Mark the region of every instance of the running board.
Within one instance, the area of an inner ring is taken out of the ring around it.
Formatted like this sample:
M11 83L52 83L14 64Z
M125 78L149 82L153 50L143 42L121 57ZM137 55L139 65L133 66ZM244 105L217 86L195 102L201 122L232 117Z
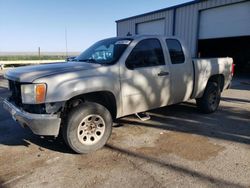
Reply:
M142 112L140 113L136 113L135 115L142 121L146 121L151 119L150 114L149 116L146 112Z

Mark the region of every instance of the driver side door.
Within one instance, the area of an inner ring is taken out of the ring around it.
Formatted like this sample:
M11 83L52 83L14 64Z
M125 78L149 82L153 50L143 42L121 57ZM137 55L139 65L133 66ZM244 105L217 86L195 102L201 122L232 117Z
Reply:
M127 58L122 72L121 73L121 86L122 94L123 114L126 115L132 114L145 111L167 105L169 101L170 97L170 79L169 70L165 63L164 52L163 54L162 44L160 40L156 38L149 39L144 39L138 42L133 49Z

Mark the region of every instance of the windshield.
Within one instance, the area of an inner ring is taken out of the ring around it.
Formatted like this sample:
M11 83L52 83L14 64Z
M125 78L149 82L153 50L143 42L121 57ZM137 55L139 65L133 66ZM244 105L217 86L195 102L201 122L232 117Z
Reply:
M77 57L73 60L76 61L81 61L90 63L107 64L113 64L117 62L125 50L132 40L133 39L126 39L128 38L123 39L119 38L114 38L110 39L107 39L100 41L96 43L90 47Z

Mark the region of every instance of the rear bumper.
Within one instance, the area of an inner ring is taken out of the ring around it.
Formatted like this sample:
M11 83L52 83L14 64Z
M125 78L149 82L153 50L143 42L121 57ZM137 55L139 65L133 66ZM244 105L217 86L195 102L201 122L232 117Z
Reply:
M36 114L28 113L15 106L15 105L5 99L3 102L3 105L4 109L8 111L12 116L14 120L15 120L24 127L26 126L30 128L34 134L48 136L58 136L61 122L61 118L60 118L56 115L40 114Z

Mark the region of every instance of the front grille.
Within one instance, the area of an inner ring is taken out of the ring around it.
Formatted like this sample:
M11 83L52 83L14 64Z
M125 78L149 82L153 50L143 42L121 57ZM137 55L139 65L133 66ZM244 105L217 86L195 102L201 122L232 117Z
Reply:
M9 88L11 93L10 100L14 102L17 106L21 106L22 105L21 92L21 85L20 83L15 81L9 80Z
M21 108L25 111L30 113L39 114L46 114L46 109L45 104L24 104L22 103L21 92L21 84L22 83L10 80L9 79L9 83L10 95L9 100L17 106Z

